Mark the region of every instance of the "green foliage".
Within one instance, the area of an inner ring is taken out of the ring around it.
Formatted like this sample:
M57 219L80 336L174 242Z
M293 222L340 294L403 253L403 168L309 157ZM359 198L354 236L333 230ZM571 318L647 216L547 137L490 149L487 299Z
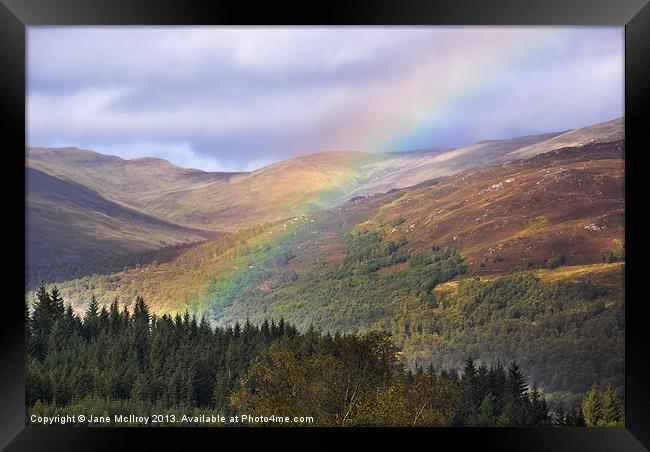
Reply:
M457 290L434 290L439 285L465 272L463 259L455 249L438 249L430 254L422 250L410 251L399 245L398 238L388 241L379 232L366 231L347 235L347 254L339 261L317 269L302 268L298 277L279 289L268 293L255 290L243 290L226 313L227 320L246 317L258 323L267 316L288 318L303 330L311 324L325 331L361 332L388 331L402 350L410 367L434 365L436 369L457 368L462 365L462 357L470 353L483 360L520 361L523 370L548 392L569 394L578 400L594 381L620 389L623 385L624 305L619 302L611 303L618 280L605 284L585 281L545 283L529 272L517 273L489 281L470 278L461 279ZM393 266L385 271L367 272L368 263L386 258L381 249L390 242L395 243L394 255L410 257L408 264Z
M150 316L148 307L142 298L137 299L131 313L126 308L120 311L115 300L110 307L99 312L94 297L89 303L83 322L69 308L64 311L57 308L48 318L43 311L52 307L52 300L58 299L56 293L49 295L44 287L39 292L40 302L35 303L34 314L30 320L47 318L48 327L37 327L30 339L27 356L27 406L31 407L39 401L41 405L69 406L89 400L128 401L135 404L175 407L189 406L204 407L218 406L228 407L227 397L254 356L267 345L281 337L297 335L297 330L282 320L278 323L264 324L258 328L247 322L243 328L238 324L231 328L213 330L205 321L198 322L187 313L183 316ZM228 384L227 391L221 394L214 385L225 379ZM121 406L112 402L107 402L106 408ZM34 344L42 344L42 354Z
M89 275L105 275L131 268L138 268L146 264L168 262L179 256L182 251L194 245L180 244L142 252L112 255L88 261L53 264L31 267L26 270L26 289L30 290L42 281L48 283L67 281Z
M349 335L319 336L311 332L304 336L293 337L272 344L255 360L242 380L241 389L230 396L232 403L242 412L268 413L277 412L292 416L314 416L318 425L385 425L400 425L404 422L424 422L428 425L433 425L435 416L445 419L444 409L453 410L453 393L447 392L448 385L439 384L435 378L428 381L427 388L444 392L437 397L441 403L447 398L445 406L431 404L430 394L421 394L421 401L429 410L426 415L420 417L412 405L409 413L398 412L393 405L393 418L386 420L384 407L380 402L387 392L391 393L398 388L403 391L418 391L423 382L407 380L389 336L376 333L360 336ZM406 393L402 391L399 401L408 405Z
M461 392L458 411L454 421L454 425L467 426L499 426L550 425L551 421L546 404L546 400L536 387L529 388L526 382L526 378L514 360L506 370L500 363L488 367L481 365L477 367L472 359L468 357L459 381Z
M617 257L616 256L612 250L606 250L605 252L604 250L602 257L602 261L606 263L612 263L617 261Z
M482 359L518 360L525 371L537 382L543 383L545 390L560 391L581 395L588 390L594 380L621 389L623 384L624 332L624 306L621 302L605 308L604 297L609 295L608 289L588 281L578 282L544 283L530 273L520 273L490 281L471 279L461 281L457 291L436 294L437 307L428 314L414 312L412 318L420 317L424 331L432 331L430 342L420 340L426 344L435 343L428 352L431 357L428 361L438 368L452 368L461 365L457 356L470 353ZM424 357L428 351L423 348L420 353ZM406 343L405 350L411 350Z
M384 241L381 235L376 231L367 231L346 234L344 241L347 251L347 255L343 263L334 269L330 273L332 277L339 279L344 278L352 274L369 274L375 272L383 267L405 262L409 257L404 251L399 249L403 246L392 241Z
M595 384L587 393L583 399L581 407L586 426L608 427L617 426L624 426L624 418L622 406L616 395L615 391L611 385L602 393Z
M433 261L431 257L426 255L424 252L418 251L411 255L410 263L412 267L416 267L430 265Z
M586 425L585 422L581 407L579 406L573 408L565 411L564 406L560 403L554 411L551 416L552 424L556 426L580 426L584 427Z
M364 334L323 334L310 327L303 334L281 318L278 322L266 320L256 327L249 321L226 328L212 328L204 318L199 322L187 313L172 317L151 315L145 301L138 296L131 311L119 308L116 300L100 311L94 298L89 302L83 321L64 305L56 289L49 293L42 286L32 316L26 308L25 315L31 330L26 359L26 408L33 414L101 413L105 416L127 413L138 415L195 413L201 409L215 410L227 416L242 413L278 413L284 416L313 416L317 425L443 426L448 425L549 425L551 421L544 397L536 387L528 388L525 376L515 361L505 370L499 363L488 368L468 359L460 379L454 372L436 373L433 367L408 371L389 334L372 332ZM598 425L615 425L623 414L610 387L599 399ZM32 328L36 318L49 318L49 328ZM34 343L45 344L42 354L35 353ZM48 308L51 316L43 315Z
M395 413L391 419L401 424L407 422L416 425L446 425L455 412L455 383L429 372L414 379L405 373L397 351L388 335L377 333L363 335L324 335L311 329L303 335L282 319L254 326L248 321L242 326L238 323L232 327L212 329L204 319L199 323L190 314L158 317L150 315L148 307L142 298L137 298L130 313L126 308L120 311L116 300L100 312L94 296L89 303L83 321L68 309L61 311L62 303L56 290L48 294L44 286L39 290L40 302L35 303L35 315L45 318L43 310L50 309L49 328L37 328L29 340L47 344L42 356L27 349L27 377L26 406L31 413L44 415L86 412L113 414L187 413L198 408L218 409L225 415L243 412L280 412L284 415L314 416L320 425L337 425L380 424L386 420L374 411L372 402L381 398L389 388L395 388L404 399L404 411ZM26 308L25 315L30 325L35 321Z
M564 264L565 263L565 259L563 255L559 255L561 256L555 256L549 259L548 259L546 264L547 268L552 269L556 268Z
M474 421L474 425L484 427L492 427L496 425L496 420L494 408L492 398L490 395L486 395L483 399L479 408L476 416Z
M304 229L288 224L286 233L261 227L194 247L172 264L151 265L122 275L123 281L114 284L108 278L88 277L65 284L65 300L72 300L77 311L84 308L95 285L99 305L112 306L103 315L101 309L97 315L99 324L116 325L110 318L131 315L113 308L112 300L118 296L132 309L137 294L146 293L155 312L178 312L187 309L190 315L205 316L210 324L227 325L246 317L259 326L265 318L286 318L303 332L311 325L325 332L367 333L373 331L387 331L403 352L406 365L411 369L433 365L437 369L460 368L464 356L471 354L481 360L520 361L522 370L543 387L553 408L560 398L569 405L581 397L594 381L602 385L611 384L618 392L623 388L624 328L624 306L614 289L621 280L598 283L591 281L544 283L530 273L517 273L490 281L466 278L437 289L439 285L463 274L466 266L457 250L431 245L430 251L414 241L414 250L400 234L388 235L386 229L372 229L373 222L365 223L365 229L338 236L331 233L344 231L338 223L325 231L322 224L305 222ZM214 384L221 389L219 400L227 400L231 379L222 378ZM332 252L327 258L309 253L318 247L313 243L325 243ZM30 342L36 356L48 347L37 339ZM494 423L510 422L502 410ZM328 221L342 221L338 215L330 214ZM38 321L30 321L30 330L38 329ZM474 403L478 410L483 400ZM338 237L344 237L343 248Z
M432 291L436 285L464 272L465 268L462 257L456 250L446 248L430 256L418 251L412 252L405 250L403 242L386 241L377 231L366 231L348 234L345 238L347 254L341 261L331 265L326 272L318 268L318 273L304 273L281 289L268 294L256 290L242 291L231 309L241 316L247 316L259 322L268 315L275 317L289 317L304 329L313 324L326 331L356 331L361 327L380 319L386 319L393 314L395 309L403 310L405 301L414 301L418 305L426 307L436 305ZM403 332L392 328L369 328L367 330L385 330L397 337ZM377 272L386 266L394 266L387 272ZM410 259L410 266L404 263ZM404 329L411 328L403 324Z

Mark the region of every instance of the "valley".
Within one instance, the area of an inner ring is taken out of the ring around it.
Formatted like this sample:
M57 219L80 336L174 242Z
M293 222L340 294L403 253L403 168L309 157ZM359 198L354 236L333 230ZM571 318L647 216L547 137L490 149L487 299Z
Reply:
M146 258L117 270L66 278L60 272L53 281L78 314L83 312L92 295L105 307L115 299L128 306L141 294L156 315L187 312L221 327L249 320L254 324L282 317L304 331L311 327L326 332L359 333L388 331L410 367L432 365L438 369L458 369L468 355L485 362L516 360L552 400L573 403L597 379L621 389L624 352L624 142L580 138L584 141L559 141L564 146L530 157L422 180L412 186L356 196L339 205L321 209L318 201L281 218L260 214L266 220L243 228L257 213L225 235L178 248L165 259ZM299 164L293 161L265 168L256 177L282 181L288 166L306 171L315 165L310 155ZM333 174L333 167L345 158L341 155L318 167L317 174ZM332 199L361 185L358 178L340 191L327 191ZM351 166L366 157L344 154ZM346 172L338 169L341 179L350 180ZM266 208L281 200L276 197Z
M28 268L57 263L70 263L133 252L141 252L178 244L196 243L223 234L339 205L352 198L386 192L419 184L437 177L445 177L470 169L498 165L523 156L527 158L572 144L622 141L622 119L580 129L502 140L492 140L457 149L441 149L383 154L353 151L330 151L307 155L276 163L252 172L234 173L207 172L177 167L162 159L142 158L129 160L76 148L28 148L26 152L27 178L27 252ZM124 215L138 217L128 221L121 219Z

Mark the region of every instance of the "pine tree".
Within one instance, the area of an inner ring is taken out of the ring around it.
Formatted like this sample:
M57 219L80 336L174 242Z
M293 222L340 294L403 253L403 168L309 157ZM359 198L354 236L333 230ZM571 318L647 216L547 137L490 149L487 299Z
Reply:
M120 314L119 311L118 300L116 297L111 303L109 307L109 328L112 334L116 334L121 328Z
M587 393L583 399L582 404L582 411L586 426L597 426L602 419L603 413L603 406L600 392L596 386L594 385Z
M512 361L508 369L505 385L506 389L505 401L506 400L503 412L509 421L511 425L519 426L526 425L530 422L530 402L527 396L527 387L525 377L521 371L519 366L516 361Z
M268 319L265 318L260 328L262 335L264 339L265 343L269 341L271 337L271 331Z
M463 372L460 381L461 394L459 402L459 409L454 424L459 425L471 425L473 419L475 418L478 407L477 396L477 372L474 360L470 357L468 357L465 362Z
M525 400L527 391L526 379L520 369L520 367L516 361L512 361L509 367L506 382L506 393L515 400Z
M622 417L623 411L613 388L610 384L601 398L602 416L598 424L600 426L623 426Z
M64 303L62 298L60 292L56 286L54 286L51 291L50 296L53 311L57 317L62 317L64 313Z
M92 296L85 313L83 322L86 335L85 337L92 338L96 337L99 331L99 309L98 304L94 295Z
M128 328L130 324L130 314L128 308L129 307L125 304L124 303L123 308L121 315L121 320L122 328Z
M98 318L98 330L101 331L108 331L109 329L109 314L107 308L106 310L106 306L102 306Z
M480 405L473 424L477 426L490 427L495 425L494 408L492 398L490 395L486 395Z
M506 402L505 398L506 384L506 378L507 380L506 372L500 361L497 364L490 367L489 376L489 386L493 398L494 408L496 413L501 413Z
M47 337L51 330L53 324L56 319L56 310L51 297L43 283L42 282L36 293L36 299L33 305L33 313L31 323L33 338L33 354L38 360L43 360L46 352Z
M29 306L26 300L24 304L25 306L24 330L25 338L25 351L27 355L31 354L33 347L32 328L31 324L31 320Z
M529 425L548 425L550 422L549 416L548 409L545 398L541 395L538 388L534 385L531 391L530 400L530 410Z
M135 349L135 355L139 370L144 370L147 366L147 359L150 349L150 316L148 308L142 297L137 297L133 311L132 325L133 337L133 341Z

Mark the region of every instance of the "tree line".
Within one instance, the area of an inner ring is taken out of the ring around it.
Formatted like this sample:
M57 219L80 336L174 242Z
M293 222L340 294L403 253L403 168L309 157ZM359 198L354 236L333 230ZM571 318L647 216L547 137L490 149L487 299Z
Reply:
M379 425L393 426L502 425L567 425L571 424L615 425L622 420L622 411L613 391L599 392L597 388L585 398L589 411L580 416L550 414L543 394L535 387L529 388L517 362L513 362L506 368L499 364L487 367L468 359L462 372L437 372L431 367L410 369L405 366L400 353L387 333L347 334L324 334L311 327L303 332L283 320L266 320L259 325L235 323L232 327L212 328L206 320L188 315L152 315L143 299L138 297L131 308L119 306L117 300L101 308L93 296L81 318L65 303L58 290L41 285L32 306L25 305L26 362L26 414L51 415L91 412L97 415L169 413L196 413L208 410L224 415L249 414L314 417L316 425L336 426Z

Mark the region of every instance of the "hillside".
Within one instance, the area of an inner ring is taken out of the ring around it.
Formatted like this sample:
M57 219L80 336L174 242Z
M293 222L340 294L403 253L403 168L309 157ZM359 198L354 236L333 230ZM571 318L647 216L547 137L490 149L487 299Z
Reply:
M253 261L290 249L297 257L293 262L303 262L297 267L308 268L307 261L321 257L334 262L346 252L342 237L349 232L374 232L384 240L396 242L405 241L409 250L426 249L432 245L457 248L472 272L481 274L546 267L553 257L564 256L564 264L575 265L600 262L606 250L623 260L623 177L622 142L564 149L526 160L438 179L413 187L357 199L337 208L304 214L284 220L266 223L187 249L174 261L156 267L140 269L136 273L151 271L162 272L166 267L178 274L184 274L188 265L218 277L219 270L202 267L226 258L232 261L231 269L239 266L234 262L246 258ZM253 251L257 245L265 250L257 257ZM194 284L176 284L179 292ZM151 292L154 311L157 291ZM127 272L135 284L140 278ZM197 304L203 304L199 296Z
M622 120L617 120L582 129L502 140L492 140L457 149L432 148L409 152L379 154L366 152L332 151L307 155L284 161L247 173L221 173L179 168L164 160L151 158L127 160L75 148L27 148L26 167L57 180L57 184L71 184L90 191L118 209L126 209L155 223L165 223L164 233L131 224L120 226L119 219L102 225L94 224L92 219L106 217L106 208L94 213L92 205L73 198L81 191L63 190L51 195L46 189L33 196L28 185L27 204L36 206L31 209L28 242L33 244L30 265L41 265L73 259L87 260L111 252L135 252L171 244L200 241L211 233L235 232L241 229L339 205L351 198L368 195L419 184L428 180L501 163L576 144L611 142L622 134ZM54 221L45 213L58 211L60 205L84 205L83 215L67 216ZM31 235L38 232L39 224L47 225L48 234ZM96 247L83 237L89 234L100 244ZM52 252L54 246L70 250L62 253ZM73 240L79 234L82 240Z
M95 191L105 198L151 215L166 219L186 226L218 231L232 231L283 216L296 207L308 207L312 204L320 209L334 199L345 199L351 188L357 186L357 170L365 159L373 157L368 154L359 152L327 152L304 156L271 165L250 173L219 173L180 168L164 160L151 158L127 160L75 148L28 148L26 165L63 180L73 182Z
M29 261L34 266L90 259L112 253L128 253L180 243L194 242L308 210L321 208L346 200L350 192L359 184L357 170L362 159L375 157L365 153L333 152L305 156L272 165L251 173L209 173L179 168L163 160L150 158L129 160L73 148L52 149L31 147L27 152L27 167L30 174L39 174L27 188ZM132 222L122 220L127 210L134 217ZM166 225L160 231L143 223ZM107 218L110 211L115 211L115 218ZM53 252L55 248L67 250L62 253ZM51 190L43 185L53 185Z
M27 189L29 193L26 211L27 234L26 255L28 268L31 264L45 265L57 262L73 262L90 260L107 255L116 255L200 241L216 237L218 233L184 227L130 208L104 198L98 193L82 185L57 178L32 168L26 168Z
M552 258L562 256L567 264L580 264L598 261L606 250L619 254L623 251L624 205L624 162L622 158L622 142L585 145L577 148L565 148L525 160L475 171L471 170L452 177L432 181L428 184L374 197L366 201L378 207L376 214L367 224L392 240L404 238L416 248L435 242L441 246L452 246L459 249L472 269L479 272L521 269L543 266Z
M469 146L438 153L413 153L388 155L386 159L370 165L368 170L375 175L368 183L358 189L355 194L360 195L384 192L397 188L405 188L433 178L452 175L471 168L480 168L493 165L507 161L505 156L518 149L534 144L543 143L559 134L550 133L504 140L495 140L483 141Z
M81 312L93 293L103 305L116 297L127 304L143 294L157 314L189 311L224 326L248 318L255 323L282 316L304 330L310 325L326 330L358 332L382 330L391 332L410 364L458 367L468 353L488 362L516 357L535 381L551 393L580 394L597 378L622 387L624 304L622 293L624 185L623 143L619 141L559 149L524 160L433 179L412 187L359 198L335 208L311 212L264 224L182 250L171 260L104 275L87 276L60 284L61 294Z
M566 147L578 147L601 142L614 142L624 140L624 122L623 118L613 120L586 127L574 129L560 134L546 141L522 147L508 154L507 157L527 158L556 149Z
M435 152L418 152L386 155L384 160L368 164L366 170L375 176L356 191L354 195L365 195L415 185L434 178L456 174L465 170L482 168L530 157L566 147L577 147L597 143L609 143L623 140L624 122L621 118L573 130L505 139L485 140L472 145L456 149L439 150Z

